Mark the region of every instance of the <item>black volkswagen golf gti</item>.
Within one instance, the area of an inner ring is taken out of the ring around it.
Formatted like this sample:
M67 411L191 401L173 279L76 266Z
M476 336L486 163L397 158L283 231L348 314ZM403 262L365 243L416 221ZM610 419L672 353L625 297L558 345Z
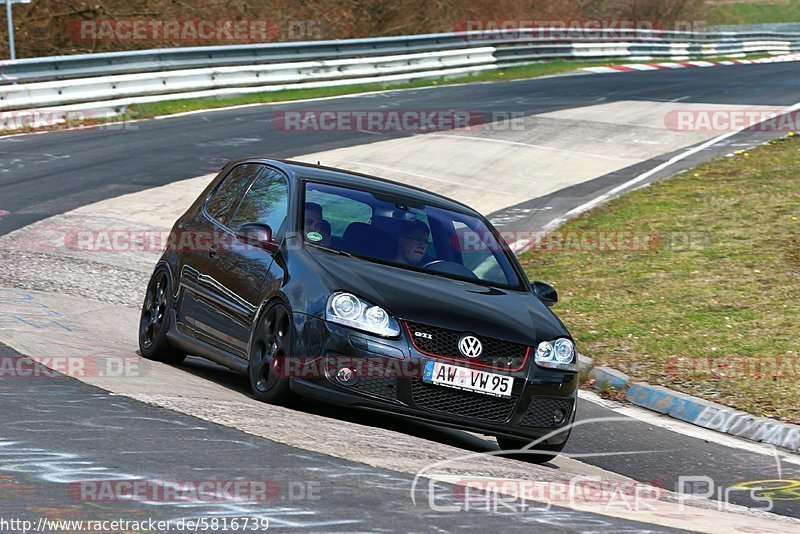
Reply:
M143 357L178 364L191 352L248 375L254 397L270 403L286 403L296 396L390 413L438 424L496 436L502 450L516 450L540 439L523 454L527 459L540 462L554 458L565 445L575 413L578 385L576 348L564 324L548 309L557 302L556 290L541 282L530 282L498 232L477 211L447 198L395 182L341 170L286 161L260 159L230 162L174 226L168 245L148 285L138 334Z

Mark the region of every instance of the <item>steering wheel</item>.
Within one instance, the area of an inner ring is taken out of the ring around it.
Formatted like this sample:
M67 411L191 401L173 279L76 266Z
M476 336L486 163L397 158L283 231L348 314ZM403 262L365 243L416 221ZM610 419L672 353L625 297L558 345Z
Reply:
M460 263L444 260L433 260L423 265L422 268L444 273L458 275L478 279L477 275L472 271Z

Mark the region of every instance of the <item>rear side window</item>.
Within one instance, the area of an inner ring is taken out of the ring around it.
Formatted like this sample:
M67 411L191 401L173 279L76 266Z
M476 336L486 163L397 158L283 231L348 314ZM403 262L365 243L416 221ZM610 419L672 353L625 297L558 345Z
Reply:
M255 181L245 195L230 223L230 228L236 228L247 223L259 223L269 225L276 236L282 235L285 230L285 224L289 205L288 198L289 194L287 182L283 174L273 169L266 169Z
M243 164L237 166L229 172L222 182L215 190L207 202L206 209L209 215L224 225L228 225L228 222L244 192L253 179L264 167L257 164Z

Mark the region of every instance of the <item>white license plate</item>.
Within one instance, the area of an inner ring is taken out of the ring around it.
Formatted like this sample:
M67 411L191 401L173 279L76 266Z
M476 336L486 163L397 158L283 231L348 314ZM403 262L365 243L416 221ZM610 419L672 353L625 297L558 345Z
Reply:
M513 377L496 374L432 361L427 361L422 380L428 383L491 395L499 397L510 397L512 393Z

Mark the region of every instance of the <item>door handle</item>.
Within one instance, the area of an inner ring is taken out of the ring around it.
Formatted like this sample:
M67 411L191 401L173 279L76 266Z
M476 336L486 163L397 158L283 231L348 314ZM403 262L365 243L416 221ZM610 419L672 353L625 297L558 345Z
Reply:
M213 258L218 255L218 247L215 243L209 247L208 252L208 256L209 258Z

